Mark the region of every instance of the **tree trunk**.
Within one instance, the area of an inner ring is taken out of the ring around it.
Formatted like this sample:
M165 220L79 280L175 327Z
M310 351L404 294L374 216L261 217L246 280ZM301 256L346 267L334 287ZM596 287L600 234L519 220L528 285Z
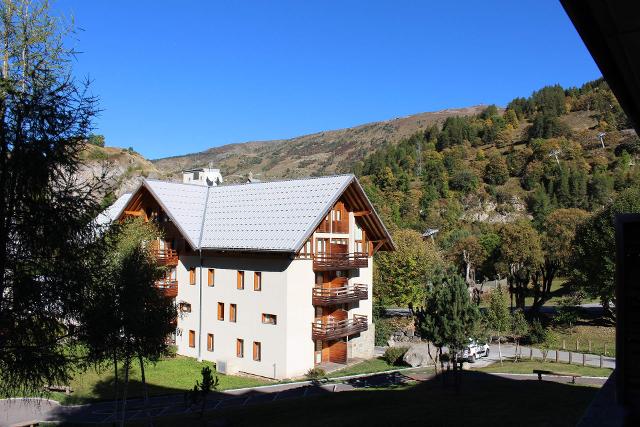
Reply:
M503 363L501 349L501 338L502 337L498 336L498 347L499 359L501 366Z
M138 353L138 357L141 371L141 380L143 385L144 401L144 405L147 418L147 422L149 426L153 426L153 420L150 413L149 408L149 401L148 388L146 382L145 372L144 365L144 361L142 355Z
M114 407L113 420L114 420L113 424L117 426L118 415L117 417L118 411L118 384L119 380L118 375L118 368L116 351L113 352L114 375Z
M125 375L123 393L123 404L121 422L121 427L124 427L125 424L126 412L127 396L129 376L130 360L128 354L125 358L124 366L125 368Z

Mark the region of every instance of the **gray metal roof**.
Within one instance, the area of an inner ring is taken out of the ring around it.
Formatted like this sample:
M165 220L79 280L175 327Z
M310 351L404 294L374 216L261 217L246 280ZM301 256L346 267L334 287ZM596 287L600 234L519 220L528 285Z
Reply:
M96 218L96 222L98 226L102 226L110 224L119 217L121 213L131 198L133 193L125 193L118 198L113 204L106 209Z
M344 191L356 178L352 175L334 176L214 187L150 180L146 180L142 183L151 192L196 249L237 250L251 250L285 252L296 252L324 216L340 197Z

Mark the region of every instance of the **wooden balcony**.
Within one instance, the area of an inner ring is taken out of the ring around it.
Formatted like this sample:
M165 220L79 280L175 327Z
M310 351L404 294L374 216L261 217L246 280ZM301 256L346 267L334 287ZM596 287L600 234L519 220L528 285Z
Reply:
M368 297L368 286L364 284L355 284L336 288L323 288L317 287L313 288L312 301L313 305L321 306L353 302L361 300L366 300Z
M173 298L177 297L178 289L178 281L174 279L168 279L164 278L155 282L156 288L160 289L166 297Z
M317 322L312 324L312 338L315 340L332 340L366 331L368 328L368 321L366 315L353 315L353 319L347 319L339 321L335 321L330 318L329 321L323 323Z
M318 253L314 255L313 265L313 269L317 271L343 270L360 268L364 268L368 267L368 253Z
M158 264L162 265L171 266L177 266L178 262L178 255L176 250L172 249L166 249L152 248L152 254L156 257Z

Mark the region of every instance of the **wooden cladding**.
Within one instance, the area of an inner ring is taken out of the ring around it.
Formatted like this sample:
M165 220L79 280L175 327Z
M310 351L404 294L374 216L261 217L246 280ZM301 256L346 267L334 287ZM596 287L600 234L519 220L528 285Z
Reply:
M262 289L262 273L260 272L254 272L254 290L257 291L261 291Z
M243 271L238 271L237 274L237 289L241 290L244 289L245 281L245 272Z
M313 269L317 271L344 270L368 267L368 253L315 253L313 264Z
M349 233L349 213L342 201L338 201L327 215L321 222L316 231L323 233L338 233L343 234Z
M232 322L236 322L237 320L237 305L235 304L230 304L229 321Z
M195 331L190 329L188 333L189 347L194 348L195 348Z
M366 300L368 297L368 287L364 284L355 284L351 285L347 284L345 286L337 287L314 287L312 293L312 303L315 305L330 305L355 302L361 300Z
M220 302L218 302L217 309L217 316L218 320L223 321L224 319L224 303Z
M214 351L214 336L212 333L208 333L207 336L207 351L212 352Z
M195 285L196 283L196 268L194 267L190 267L189 270L189 284L191 285Z
M253 360L256 361L260 361L261 359L261 343L259 342L253 342Z
M211 268L209 270L208 268L207 281L207 285L210 287L214 286L215 274L215 269Z
M317 321L312 324L312 337L314 340L321 339L319 340L335 339L344 337L368 330L367 315L354 315L352 319L346 319L337 321L330 317L325 321Z
M236 344L236 354L238 358L243 358L244 356L244 340L242 339L237 339Z

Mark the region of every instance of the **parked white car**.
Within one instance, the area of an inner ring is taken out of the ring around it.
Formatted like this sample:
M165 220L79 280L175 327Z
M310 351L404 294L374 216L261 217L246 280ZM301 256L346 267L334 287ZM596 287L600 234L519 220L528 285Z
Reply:
M461 358L473 364L478 358L483 357L488 357L490 352L490 348L488 344L484 343L479 343L474 340L470 340L470 342L466 349L462 353Z

